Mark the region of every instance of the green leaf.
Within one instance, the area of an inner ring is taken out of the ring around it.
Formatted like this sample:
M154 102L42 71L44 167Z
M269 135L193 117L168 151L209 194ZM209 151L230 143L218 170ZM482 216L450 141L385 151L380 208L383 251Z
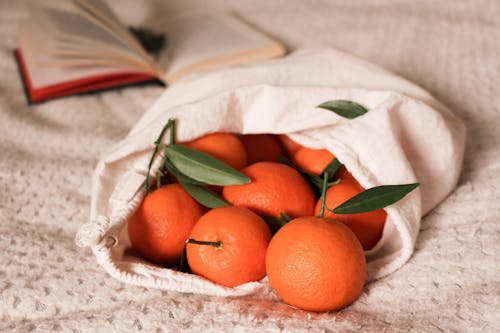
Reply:
M152 165L157 154L163 137L165 133L168 128L172 128L174 123L175 123L175 119L169 119L169 121L163 127L159 135L155 141L154 144L154 150L152 155L148 164L148 168L144 185L148 193L151 193L151 187L149 179Z
M331 100L318 105L319 108L327 109L335 113L340 116L350 119L352 119L365 114L368 110L361 105L357 103L351 101L345 100Z
M372 211L386 207L398 201L420 185L419 183L411 183L413 184L395 185L386 185L374 187L366 190L349 199L333 209L332 212L338 214L352 214Z
M300 172L302 176L304 176L306 179L311 185L316 197L318 197L320 195L323 183L323 181L320 177L313 174L304 172Z
M170 118L168 124L169 128L170 138L169 144L171 145L176 143L176 133L175 129L176 125L176 121L175 118Z
M166 175L162 168L158 169L156 179L156 187L158 188L162 187L163 183L163 179Z
M202 205L209 208L215 208L230 205L214 192L201 186L188 183L180 181L181 186L189 193L192 198Z
M292 166L292 163L288 158L281 154L280 153L277 157L277 162L283 164L290 166Z
M329 180L333 179L338 170L342 165L338 159L336 158L334 158L324 169L322 172L322 174L328 173L329 177Z
M262 217L269 227L273 235L284 225L287 223L287 222L280 218L279 218L272 216L262 216Z
M281 220L285 222L286 223L292 220L292 218L288 216L285 212L280 212L280 216Z
M320 177L313 174L304 172L300 172L312 186L314 192L315 192L316 196L320 196L323 186L323 179ZM333 181L329 181L327 184L327 188L338 183L339 181L340 180L335 180ZM331 179L330 176L329 179Z
M169 145L164 148L169 159L176 168L185 175L191 178L204 183L212 185L235 185L247 183L251 181L247 176L237 171L221 161L206 154L187 147L173 144L175 145Z
M168 172L170 172L173 176L177 178L178 181L195 185L206 185L205 183L198 181L187 176L183 174L169 161L167 157L166 157L164 161L164 165Z
M321 199L321 204L320 208L319 217L322 218L324 217L324 212L326 205L325 200L326 202L326 192L328 185L328 181L329 175L328 171L324 171L323 174L323 182L321 190L320 201Z
M270 216L261 216L268 225L273 235L284 225L293 219L284 212L280 212L280 217Z

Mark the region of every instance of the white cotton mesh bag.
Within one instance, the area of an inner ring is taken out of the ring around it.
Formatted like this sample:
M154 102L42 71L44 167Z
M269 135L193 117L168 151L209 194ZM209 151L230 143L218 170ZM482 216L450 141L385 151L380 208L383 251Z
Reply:
M286 57L256 64L230 67L222 70L191 76L169 87L158 100L142 117L127 136L99 161L94 174L91 204L91 221L81 227L76 237L78 246L90 246L99 264L113 277L123 282L174 291L223 296L234 296L259 293L269 289L268 279L244 284L234 288L223 287L198 276L155 265L133 255L127 250L130 246L127 231L127 219L139 205L146 192L141 187L145 177L156 139L169 118L177 119L177 141L186 141L214 132L287 134L295 141L307 147L328 149L340 160L363 187L420 182L421 186L400 201L386 208L387 216L382 238L374 248L367 252L367 281L380 278L395 271L410 258L418 234L421 218L447 196L455 188L461 169L465 140L465 128L462 122L424 90L410 82L358 58L334 49L298 51ZM347 119L315 106L334 99L352 100L362 105L370 111L354 119ZM158 166L158 160L152 167L153 178Z

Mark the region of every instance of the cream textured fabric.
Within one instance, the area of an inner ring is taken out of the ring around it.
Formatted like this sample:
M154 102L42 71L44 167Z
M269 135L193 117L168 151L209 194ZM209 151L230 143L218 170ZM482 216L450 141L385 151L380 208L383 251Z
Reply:
M368 254L368 281L387 275L403 265L411 256L420 225L420 218L450 193L457 181L461 169L465 138L465 126L446 109L421 89L369 63L335 50L298 51L287 57L258 64L226 69L203 75L197 75L171 86L139 121L130 134L99 162L95 175L92 195L91 222L83 226L76 237L79 246L91 246L100 264L113 276L123 281L150 287L212 295L237 295L256 292L267 282L251 283L234 288L224 288L193 275L183 274L146 263L123 252L130 246L126 226L127 219L139 204L145 192L138 190L143 183L153 149L153 143L168 119L177 119L177 140L182 141L190 140L211 132L231 132L247 134L263 133L288 134L299 143L315 148L327 148L338 157L365 188L389 184L421 183L420 188L396 204L386 208L388 218L381 241ZM349 99L364 105L370 112L351 121L315 106L332 99ZM170 136L164 135L164 143L168 142ZM109 241L111 237L118 240L118 244Z
M500 307L498 269L499 236L500 136L500 96L497 89L500 84L500 41L499 5L497 1L320 1L310 2L287 0L242 2L216 0L209 2L214 9L232 9L252 24L284 41L290 49L335 47L347 51L382 66L423 87L466 123L467 137L463 169L456 190L422 219L413 255L403 267L382 279L369 283L357 303L337 313L313 314L288 308L272 292L242 297L223 297L179 293L121 283L106 273L90 250L74 246L74 236L82 224L90 220L89 212L92 174L99 159L124 137L164 91L160 87L131 88L98 94L66 98L32 106L26 105L12 53L16 43L17 24L26 13L20 2L0 1L0 332L132 332L251 332L465 332L496 332L500 322L498 311ZM158 6L130 0L111 5L128 23L140 23L147 15L165 10L206 7L207 1L195 0L157 2Z

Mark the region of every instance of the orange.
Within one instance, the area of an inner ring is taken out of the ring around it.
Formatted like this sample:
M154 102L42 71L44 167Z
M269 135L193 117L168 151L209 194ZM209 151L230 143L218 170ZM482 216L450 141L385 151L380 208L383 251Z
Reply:
M291 221L282 227L274 236L269 244L266 256L266 269L270 284L276 292L287 304L304 310L320 312L340 309L354 302L361 295L366 276L366 262L361 245L351 230L341 223L329 218L309 217L302 217Z
M324 216L333 218L345 224L352 230L359 240L365 250L371 249L381 238L387 214L382 208L374 211L354 214L335 214L325 210ZM337 184L332 186L327 190L325 203L329 209L333 209L342 203L356 195L365 189L353 179L343 179ZM315 214L319 214L321 203L321 199L316 203Z
M293 161L296 166L303 171L306 172L317 175L320 175L324 169L335 157L332 153L325 149L315 149L304 147L297 150L293 157Z
M336 178L345 179L350 179L354 180L354 178L350 172L348 171L344 165L342 165L338 170L336 174Z
M224 162L233 168L238 170L244 167L247 163L247 154L243 144L236 134L228 133L211 133L191 141L180 144L190 148L207 154Z
M292 158L296 151L302 147L304 146L302 146L291 139L286 135L282 134L278 136L278 137L287 156L287 157Z
M293 161L296 166L303 171L314 174L319 176L325 168L335 157L332 153L325 149L314 149L303 147L297 150L293 158ZM336 178L342 179L347 178L354 179L352 175L347 170L343 164L337 171Z
M197 220L204 212L204 208L193 199L189 195L179 184L170 184L157 189L146 196L137 210L131 217L128 222L128 233L133 248L143 257L157 264L167 266L174 265L179 261L185 242Z
M315 202L314 194L311 188L305 179L301 176L299 172L289 166L275 162L259 162L246 167L240 171L252 180L249 184L225 186L223 190L223 197L232 205L245 207L250 209L260 215L272 216L279 217L282 212L291 217L305 216L309 216L313 214Z
M240 139L245 147L247 153L248 159L248 164L251 164L262 161L277 161L278 156L282 153L281 145L276 136L268 134L251 134L249 135L241 135Z
M213 209L201 217L193 229L189 237L195 241L210 242L218 242L219 246L203 245L188 243L186 249L187 259L192 272L224 286L233 287L248 282L260 280L266 275L265 266L265 256L268 244L271 238L271 233L267 225L262 218L244 207L225 206Z

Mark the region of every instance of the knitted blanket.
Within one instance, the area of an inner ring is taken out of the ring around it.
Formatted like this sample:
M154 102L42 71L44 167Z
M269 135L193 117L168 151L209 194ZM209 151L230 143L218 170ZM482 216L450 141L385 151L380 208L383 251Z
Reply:
M97 263L90 250L77 248L74 242L75 233L89 218L92 174L99 158L126 135L141 116L164 91L159 87L127 88L98 94L70 97L31 106L27 105L12 53L16 46L18 22L28 13L22 3L0 1L0 319L0 331L126 332L131 331L158 332L200 331L314 332L377 331L400 332L476 331L493 332L500 324L500 281L498 277L499 226L500 148L500 97L497 88L500 83L500 22L497 17L500 7L496 1L350 1L271 1L235 2L219 0L210 3L214 10L233 10L251 24L280 39L292 50L305 47L334 47L347 51L384 67L422 86L465 121L468 134L462 174L456 191L423 218L413 256L402 268L390 275L367 285L359 301L339 312L315 314L290 308L277 298L243 297L221 297L163 291L124 284L107 275ZM165 11L206 7L205 1L136 2L129 0L112 6L127 23L136 24Z

